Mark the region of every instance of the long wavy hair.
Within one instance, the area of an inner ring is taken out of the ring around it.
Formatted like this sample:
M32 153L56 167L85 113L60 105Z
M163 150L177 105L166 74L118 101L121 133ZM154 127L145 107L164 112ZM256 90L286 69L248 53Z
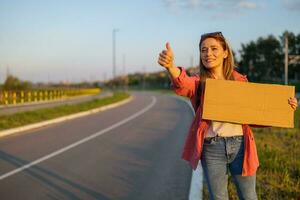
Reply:
M207 77L208 78L213 78L211 71L205 67L201 59L201 45L204 40L208 38L213 38L219 42L225 51L227 50L228 54L228 55L225 59L224 57L223 66L223 73L226 80L233 80L233 74L232 74L235 67L234 59L232 51L228 43L225 38L222 34L221 32L214 32L212 33L207 33L202 35L200 41L199 45L200 55L200 61L199 65L200 71L199 77L200 75L200 80L205 81Z
M217 40L221 45L223 48L223 50L227 50L228 54L228 55L225 59L224 57L223 66L223 74L226 80L234 80L233 75L233 71L235 67L234 59L232 51L228 43L224 37L221 32L215 32L211 33L202 34L199 45L200 55L200 61L199 65L200 71L199 75L200 77L200 82L197 89L196 96L196 107L199 107L201 97L202 89L204 89L205 85L206 78L213 78L213 76L210 70L205 67L201 59L201 45L204 40L208 38L213 38Z

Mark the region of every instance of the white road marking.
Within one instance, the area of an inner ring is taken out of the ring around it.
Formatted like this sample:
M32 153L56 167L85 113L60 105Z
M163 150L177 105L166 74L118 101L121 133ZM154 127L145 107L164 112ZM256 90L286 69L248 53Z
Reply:
M38 159L32 162L21 167L4 174L0 176L0 180L2 180L8 177L18 173L22 171L40 163L44 161L60 154L77 146L95 138L105 133L122 125L132 120L146 112L150 109L155 105L157 101L156 97L152 96L151 95L152 100L150 104L146 107L138 112L122 120L117 123L98 132L94 133L94 134L74 143L65 147L45 156Z

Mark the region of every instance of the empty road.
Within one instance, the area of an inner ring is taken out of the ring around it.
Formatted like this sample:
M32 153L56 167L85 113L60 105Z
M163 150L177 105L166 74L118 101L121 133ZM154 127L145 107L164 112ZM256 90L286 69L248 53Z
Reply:
M125 105L84 117L10 136L0 138L0 200L7 200L87 200L91 199L110 200L186 200L188 196L192 170L188 163L180 158L187 131L193 118L193 113L186 103L170 96L157 93L143 92L135 92L133 100Z

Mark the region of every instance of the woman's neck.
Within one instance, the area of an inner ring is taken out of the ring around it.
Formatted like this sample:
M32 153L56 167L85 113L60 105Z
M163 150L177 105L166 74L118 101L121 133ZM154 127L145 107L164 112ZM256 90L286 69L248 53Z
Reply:
M222 68L214 68L216 69L212 69L212 71L211 71L213 76L215 79L219 79L223 80L227 78L224 77L223 70Z

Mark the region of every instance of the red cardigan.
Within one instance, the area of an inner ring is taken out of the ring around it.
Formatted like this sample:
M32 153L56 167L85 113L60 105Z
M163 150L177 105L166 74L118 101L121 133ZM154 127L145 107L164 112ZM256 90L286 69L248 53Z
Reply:
M194 170L197 168L199 160L201 159L201 155L203 146L204 138L206 134L211 123L211 121L209 120L202 119L202 117L204 90L202 90L202 98L200 102L200 106L196 109L196 96L198 84L201 82L199 76L188 76L184 68L180 67L182 73L176 78L171 80L173 89L177 95L189 97L193 107L195 111L195 117L190 127L189 131L184 147L182 155L183 159L189 162ZM243 133L244 137L244 156L243 165L242 176L250 176L255 174L259 164L253 132L248 124L242 124ZM248 81L246 77L240 74L236 71L233 71L233 76L235 81Z

